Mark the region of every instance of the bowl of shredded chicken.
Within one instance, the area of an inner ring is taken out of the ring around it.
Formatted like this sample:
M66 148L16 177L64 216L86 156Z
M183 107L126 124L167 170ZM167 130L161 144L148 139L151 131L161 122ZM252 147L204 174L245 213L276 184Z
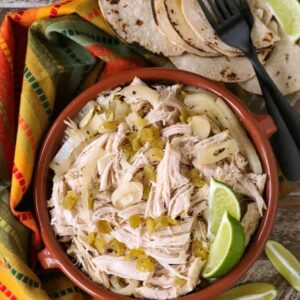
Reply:
M64 246L68 254L76 265L95 282L116 293L140 298L159 299L169 299L192 292L202 281L201 274L209 254L210 244L207 232L208 216L208 202L211 178L224 183L236 192L243 203L244 211L241 220L247 243L257 227L266 207L263 197L266 177L255 149L236 116L222 99L207 91L182 85L147 84L136 77L129 85L99 93L97 98L87 103L75 118L66 120L67 127L63 141L50 166L54 173L51 197L48 202L51 224L57 238Z

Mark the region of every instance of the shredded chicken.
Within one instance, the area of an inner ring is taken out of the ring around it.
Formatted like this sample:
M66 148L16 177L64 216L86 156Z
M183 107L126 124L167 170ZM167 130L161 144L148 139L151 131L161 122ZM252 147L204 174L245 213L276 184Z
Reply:
M211 190L209 181L212 177L226 184L247 202L247 210L241 221L247 244L258 225L265 208L263 194L266 181L266 174L257 174L250 170L248 161L238 149L210 162L198 159L199 152L214 148L218 154L224 151L216 147L234 139L229 129L220 122L206 116L209 132L204 136L196 133L190 120L196 113L181 101L186 94L181 85L166 86L162 85L148 86L137 77L129 86L103 92L98 96L97 101L90 101L74 119L66 121L67 128L62 146L50 165L55 173L53 180L52 195L48 202L52 226L60 242L65 243L68 255L72 257L76 265L94 281L113 291L122 295L153 299L170 299L192 292L201 280L201 272L205 265L211 244L208 233L208 225L210 218L208 211L208 201ZM207 251L207 255L201 254L194 249L200 246Z
M260 213L256 204L254 203L249 203L247 206L247 210L243 218L241 223L244 229L245 235L245 240L246 246L249 242L251 237L257 228L259 224L260 218Z

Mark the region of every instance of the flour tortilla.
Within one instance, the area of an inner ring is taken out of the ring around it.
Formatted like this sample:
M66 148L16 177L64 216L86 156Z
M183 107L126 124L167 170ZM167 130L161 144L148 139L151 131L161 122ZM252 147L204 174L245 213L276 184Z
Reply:
M291 94L300 91L300 75L299 71L300 61L300 46L296 44L292 44L287 36L282 33L281 39L279 43L278 43L269 59L265 65L266 70L284 95ZM257 80L256 77L252 78L252 79L240 84L245 90L251 93L256 94L262 94L262 93Z
M203 40L199 38L195 32L192 29L186 20L181 10L181 2L190 0L164 0L166 10L170 21L173 27L185 42L191 46L203 52L210 53L211 56L219 56L220 54L212 48L206 44Z
M191 0L187 1L182 1L181 6L184 15L189 24L197 35L202 39L210 46L221 53L227 56L234 56L241 53L238 49L229 46L221 41L207 20L199 4L198 0ZM279 37L271 30L254 14L255 24L254 24L252 32L252 39L256 49L261 49L273 46L275 44L279 41ZM256 9L252 9L255 14Z
M190 45L186 42L184 40L173 27L169 19L167 11L164 2L164 0L152 0L152 7L155 18L156 23L160 32L164 35L176 46L183 49L186 52L194 54L201 56L209 56L214 55L211 53L207 53L209 52L202 51Z
M183 49L175 46L159 31L155 22L151 6L151 0L99 0L99 4L103 15L118 36L129 44L138 45L156 54L162 54L165 56L171 56L183 54Z
M201 57L191 54L185 54L175 57L170 57L170 59L175 66L179 69L189 71L210 79L217 81L224 82L242 82L254 77L255 74L252 65L246 57L237 56L239 57L227 57L223 56L221 57L209 58ZM258 54L260 61L264 64L270 55L273 49L265 49Z

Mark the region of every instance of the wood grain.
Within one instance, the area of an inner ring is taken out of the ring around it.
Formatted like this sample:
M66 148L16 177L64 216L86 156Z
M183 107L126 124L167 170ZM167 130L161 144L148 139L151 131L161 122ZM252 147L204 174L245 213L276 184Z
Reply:
M19 8L15 9L17 8L1 8L0 6L0 23L2 22L6 14L10 12L19 10Z
M300 182L296 183L291 183L291 191L288 196L281 198L279 202L279 206L276 220L271 237L269 238L279 241L289 249L300 259ZM278 290L279 294L277 300L300 300L300 292L296 292L278 273L272 266L264 254L260 259L256 262L248 273L241 279L239 283L252 282L268 282L274 284ZM49 4L58 1L44 0L0 0L0 22L2 21L5 14L10 11L18 10L23 8L40 6Z
M9 8L17 8L21 7L23 8L30 7L34 7L46 5L56 2L58 2L58 0L53 1L49 0L40 0L36 1L28 0L0 0L0 7Z

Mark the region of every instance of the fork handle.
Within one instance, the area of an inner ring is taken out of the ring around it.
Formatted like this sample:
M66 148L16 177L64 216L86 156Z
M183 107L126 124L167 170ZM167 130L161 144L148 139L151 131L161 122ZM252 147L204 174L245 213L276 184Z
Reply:
M246 54L250 60L253 66L259 82L265 101L268 112L272 115L272 117L275 122L278 129L271 139L276 154L283 172L288 179L292 181L300 180L300 134L300 119L296 112L291 107L285 99L258 59L254 48L251 54Z
M300 148L300 117L296 111L292 108L288 102L284 97L274 82L260 62L258 58L254 48L253 48L248 57L254 68L256 74L263 94L265 99L266 105L268 109L272 104L273 101L278 108L282 116L298 147Z

